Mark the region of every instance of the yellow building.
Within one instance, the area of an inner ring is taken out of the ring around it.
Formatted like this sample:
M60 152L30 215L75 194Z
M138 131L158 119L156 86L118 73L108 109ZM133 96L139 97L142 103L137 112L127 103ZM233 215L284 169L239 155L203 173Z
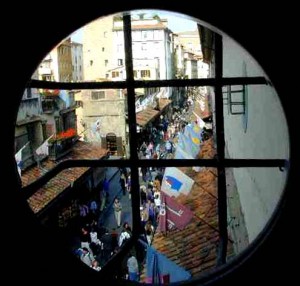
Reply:
M71 46L71 42L70 37L56 46L43 60L40 65L38 69L39 78L40 80L53 81L68 82L72 81L72 61Z

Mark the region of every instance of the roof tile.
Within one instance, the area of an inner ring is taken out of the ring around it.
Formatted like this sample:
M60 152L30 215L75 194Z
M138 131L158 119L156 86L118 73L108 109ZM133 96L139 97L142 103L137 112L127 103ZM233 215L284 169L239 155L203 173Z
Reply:
M78 167L66 169L61 172L53 178L46 183L43 187L38 190L27 200L29 205L35 214L43 209L46 205L61 193L67 188L75 181L81 177L86 172L90 169L86 167ZM95 144L78 141L74 146L71 152L60 161L71 159L99 159L103 157L107 154L107 150L102 148ZM22 174L22 185L24 186L28 185L36 180L40 177L46 172L53 168L56 164L55 162L47 159L41 163L42 165L41 169L37 166L32 167L26 170Z
M152 243L153 247L173 261L190 272L193 277L197 276L205 270L215 267L217 259L216 248L219 239L218 226L217 195L217 184L216 169L212 168L202 168L200 172L195 172L190 168L179 168L196 182L188 195L181 194L174 200L190 208L193 212L194 216L189 224L182 230L175 230L169 231L166 235L156 232ZM202 142L199 158L213 158L216 152L214 148L213 139ZM234 251L230 242L228 248L228 256ZM142 276L145 277L145 272Z

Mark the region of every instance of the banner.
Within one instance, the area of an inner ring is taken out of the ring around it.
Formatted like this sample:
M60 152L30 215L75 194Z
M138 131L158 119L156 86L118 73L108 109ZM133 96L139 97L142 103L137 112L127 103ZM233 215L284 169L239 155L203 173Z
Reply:
M179 133L177 146L182 147L180 148L194 158L198 155L200 149L199 146L193 143L190 137L188 137L182 133Z
M52 134L48 139L43 142L36 150L37 151L35 151L37 155L42 156L47 156L49 155L48 144L49 138L50 140L53 136Z
M22 152L27 146L30 142L29 140L15 155L15 159L17 166L19 175L21 178L21 165L23 164L22 159Z
M181 193L188 195L193 185L194 181L194 180L189 177L177 168L175 167L168 167L165 169L164 176L162 182L161 190L165 192L167 195L176 197Z
M164 255L160 253L152 247L148 245L147 249L146 266L146 283L151 283L157 285L167 285L170 283L178 282L187 280L191 278L191 274L183 268L178 265L174 262L169 259Z
M192 156L182 149L180 145L177 144L175 147L175 152L174 159L195 159Z
M191 140L195 145L199 146L201 142L201 131L200 127L194 124L189 124L185 126L184 135L191 139Z
M185 228L188 223L192 220L193 214L191 210L185 206L176 202L174 199L167 195L162 191L161 194L161 204L159 214L159 221L157 229L161 232L165 232L176 228L181 230Z

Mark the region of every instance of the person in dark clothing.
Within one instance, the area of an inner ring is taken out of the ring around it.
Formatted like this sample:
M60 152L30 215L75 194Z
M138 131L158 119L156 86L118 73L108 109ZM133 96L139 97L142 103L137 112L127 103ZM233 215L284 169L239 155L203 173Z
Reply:
M90 247L91 240L90 235L90 233L87 227L82 227L81 230L80 234L81 248L85 247L86 248L88 249L89 253L91 253L92 256L93 254L93 252L91 248Z
M155 178L156 181L157 179L160 183L161 186L163 178L163 177L162 173L158 173Z
M112 235L107 231L100 239L103 244L103 248L101 260L102 260L102 266L109 260L113 252L113 242Z
M120 183L123 195L125 196L126 194L126 178L124 174L125 173L122 173L120 179Z
M104 181L103 182L103 188L100 192L100 202L101 200L100 208L100 212L101 212L105 209L107 201L108 201L109 193L109 189L110 185L109 180L105 177Z

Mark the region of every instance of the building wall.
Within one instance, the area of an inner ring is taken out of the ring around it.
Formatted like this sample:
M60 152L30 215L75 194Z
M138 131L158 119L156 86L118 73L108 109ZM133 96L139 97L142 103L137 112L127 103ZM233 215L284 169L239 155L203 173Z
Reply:
M23 95L19 108L17 116L17 122L22 120L29 119L34 116L38 116L41 115L42 111L41 106L40 97L38 89L34 88L27 88L26 90L25 88ZM31 78L34 79L38 79L38 68L34 73Z
M278 97L273 87L262 85L248 86L248 118L246 127L246 117L242 115L229 115L227 107L224 104L225 136L225 140L229 158L284 159L289 158L289 148L287 123ZM272 214L282 193L287 175L286 171L282 172L277 168L237 168L233 170L242 210L245 220L250 242L256 237L263 228ZM224 51L223 74L226 77L241 76L266 76L263 71L257 64L253 58L241 47L225 36L223 42Z
M208 64L203 62L202 60L198 60L197 62L198 74L198 78L208 78L209 72L209 68Z
M85 139L85 128L86 128L83 123L83 110L82 95L82 91L79 91L74 94L75 101L78 102L78 106L79 105L76 109L77 126L77 133L81 136L80 140L84 141Z
M197 55L202 55L201 48L200 40L199 36L198 31L188 31L186 32L178 33L178 38L179 42L183 45L184 49L193 53ZM195 30L196 28L196 23L195 25Z
M17 122L21 120L27 119L33 116L42 114L41 113L41 108L40 101L38 97L33 97L35 98L24 99L21 101L18 112L17 118Z
M172 79L171 49L172 45L171 44L170 31L164 26L158 26L160 22L154 19L145 19L143 20L136 20L132 21L132 43L134 66L134 70L138 71L148 69L149 71L148 65L143 65L144 61L152 62L149 66L154 66L159 72L152 73L148 79ZM113 50L114 67L119 67L117 60L122 59L125 64L124 43L123 30L119 30L122 28L122 21L114 22ZM135 28L140 26L143 25L148 28ZM154 29L151 29L152 25Z
M56 133L56 126L54 116L54 114L43 114L43 118L47 121L46 126L47 137L51 136L52 134ZM58 116L59 116L57 111L56 113L55 111L55 115Z
M193 79L198 77L198 74L197 61L193 59L185 59L185 74L189 79Z
M84 80L88 81L106 78L107 69L108 70L112 68L112 60L113 40L112 42L113 32L112 30L113 26L113 17L111 16L98 19L84 26L83 31L83 62ZM104 62L107 61L107 64Z
M72 81L72 58L71 45L70 38L63 41L50 51L50 53L44 58L39 67L38 71L39 75L39 79L44 80L67 82ZM42 79L46 75L50 79Z
M61 43L61 44L57 46L57 53L58 67L58 71L59 81L64 82L70 82L72 79L72 58L71 45L70 38Z
M100 137L105 137L107 133L114 133L117 137L121 137L125 140L125 102L124 98L120 98L119 94L112 90L106 90L105 99L93 100L91 98L91 91L82 91L82 99L83 103L82 118L84 124L87 131L85 133L86 137L88 141L100 141ZM96 128L97 121L99 121L99 128Z
M72 78L73 82L83 81L83 45L78 43L72 42L71 45L72 63Z

